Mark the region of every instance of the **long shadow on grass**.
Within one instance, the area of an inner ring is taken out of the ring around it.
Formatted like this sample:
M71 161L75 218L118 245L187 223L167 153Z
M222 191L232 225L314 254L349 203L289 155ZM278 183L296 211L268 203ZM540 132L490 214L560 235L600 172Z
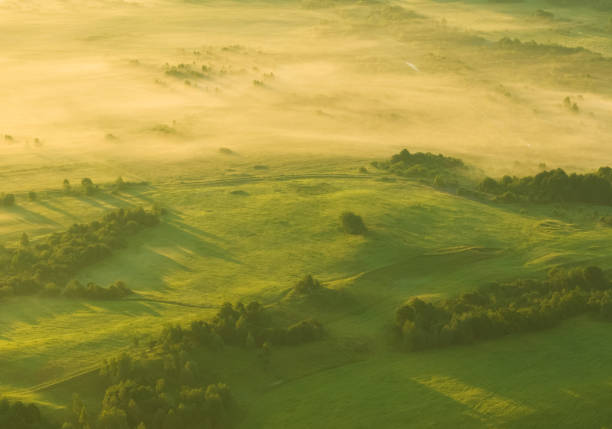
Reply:
M109 209L108 205L112 206L113 209L120 208L132 208L138 205L133 202L123 198L118 197L114 195L104 193L104 194L101 193L93 196L79 196L78 199L82 202L101 209ZM99 202L105 203L104 205Z
M234 258L231 253L214 243L204 240L200 235L204 235L218 240L225 241L220 239L216 236L193 227L188 226L181 222L171 220L164 225L169 237L175 245L181 246L197 255L221 259L233 263L240 264L241 262Z
M129 316L151 315L157 317L162 315L156 309L162 305L151 302L124 300L97 300L39 297L16 297L3 303L0 307L11 315L11 325L0 324L0 335L6 332L11 332L15 323L37 326L46 323L60 315L78 314L89 313L94 314L99 313L101 317L107 312ZM65 328L58 329L70 330L71 328L68 323ZM101 312L95 308L105 310Z
M6 210L19 216L20 220L26 223L37 224L59 225L58 223L51 219L45 216L27 209L21 206L15 206Z
M166 217L168 223L174 225L178 228L195 236L202 236L211 239L223 242L227 242L228 240L212 233L182 222L182 218L178 212L172 211Z
M103 308L108 311L112 312L116 314L121 314L127 316L135 316L148 315L156 317L162 316L162 314L152 307L161 307L162 305L154 302L133 300L127 299L121 299L123 300L95 301L85 302L83 303L85 307L94 306Z
M230 253L221 247L196 235L184 230L178 225L163 221L160 225L147 229L128 241L127 247L118 251L111 257L80 272L79 279L84 282L92 281L96 283L105 285L117 280L123 280L136 292L147 292L151 291L164 292L171 290L166 280L169 276L180 272L189 273L194 270L191 261L195 258L214 258L237 264L241 264Z
M43 206L49 210L54 211L68 218L70 218L74 220L77 220L80 219L71 212L66 210L58 207L50 203L49 201L45 200L41 200L37 202L42 206Z

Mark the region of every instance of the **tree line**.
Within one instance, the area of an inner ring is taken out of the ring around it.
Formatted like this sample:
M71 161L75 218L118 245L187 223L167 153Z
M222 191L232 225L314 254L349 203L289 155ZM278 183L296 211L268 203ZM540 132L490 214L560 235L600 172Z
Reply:
M91 284L85 287L76 283L68 283L73 275L79 270L95 263L109 256L115 250L125 246L127 237L136 233L144 228L153 226L159 223L159 213L142 209L121 209L106 214L101 220L85 224L75 224L66 231L54 234L32 243L26 234L22 235L19 246L14 248L6 248L0 245L0 296L24 295L38 293L53 295L64 293L70 296L102 296L101 287ZM122 284L116 284L108 296L126 294L127 288Z
M506 175L499 179L485 177L480 183L475 182L466 175L467 167L461 159L428 153L411 153L406 148L394 155L387 161L371 163L375 167L403 177L415 177L424 182L438 188L456 189L457 194L471 198L488 199L492 197L494 201L510 203L519 202L542 203L577 203L607 205L612 205L612 167L601 167L596 172L582 174L574 173L569 174L560 168L543 171L535 175L521 177Z
M208 321L199 320L191 323L190 327L184 329L179 325L166 327L155 344L161 346L166 350L170 349L178 344L185 347L200 346L204 345L213 348L224 345L228 345L251 348L262 348L265 344L278 346L299 344L320 339L323 335L323 329L321 323L310 319L299 321L286 327L281 327L269 312L265 311L263 306L258 302L254 301L246 305L239 303L234 305L230 303L224 303L212 320Z
M479 184L479 191L494 195L497 201L506 202L516 202L520 201L540 203L580 203L606 205L612 205L612 169L608 167L602 167L594 173L581 174L573 173L569 175L562 169L543 171L534 176L519 177L507 175L498 180L488 177Z
M608 320L612 320L612 286L600 268L592 266L585 268L561 269L552 269L544 280L518 280L510 283L492 284L450 299L433 302L427 302L414 297L396 311L394 330L404 349L415 350L459 344L466 344L499 337L514 333L533 331L553 327L563 320L582 314L589 313Z
M95 184L92 179L87 177L82 179L79 186L73 186L68 179L64 179L62 183L62 192L65 194L77 196L82 195L92 196L98 193L103 189L109 189L114 193L127 189L130 185L146 184L146 182L135 183L125 181L120 175L117 179L109 184L103 185ZM11 207L16 205L17 199L15 193L0 193L0 207ZM39 199L39 194L34 191L28 191L27 196L28 200L35 201Z

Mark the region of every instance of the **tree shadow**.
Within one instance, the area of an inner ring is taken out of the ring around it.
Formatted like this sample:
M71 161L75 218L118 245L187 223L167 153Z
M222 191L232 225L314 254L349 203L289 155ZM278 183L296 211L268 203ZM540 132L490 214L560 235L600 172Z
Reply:
M6 210L18 216L20 221L27 223L36 224L42 224L53 225L60 226L57 222L39 213L34 212L25 208L22 206L12 206Z
M128 240L126 247L115 252L112 256L81 271L77 276L79 280L85 283L92 281L98 284L106 285L118 280L125 281L129 287L138 292L153 291L163 293L173 290L167 282L168 277L177 273L193 273L194 269L189 262L194 258L214 258L237 264L242 263L234 258L232 254L217 244L184 230L172 223L163 222L159 225L145 230Z
M92 306L103 308L108 311L112 311L113 313L133 317L147 315L155 317L159 317L164 316L157 309L163 305L154 302L125 299L120 299L118 300L110 300L88 301L83 302L84 307L88 308Z
M2 303L10 308L10 324L0 323L0 333L13 330L11 326L16 322L32 326L38 326L47 322L49 318L54 318L58 316L89 312L96 313L95 308L97 307L105 311L128 316L138 316L147 315L158 317L163 316L158 310L162 304L151 302L137 301L125 299L111 300L94 300L57 297L29 296L25 297L16 296ZM11 339L0 334L0 339L9 340Z
M201 236L210 239L216 240L222 242L228 242L228 240L219 236L188 224L182 222L182 216L175 212L170 212L166 217L168 223L176 226L177 228L182 230L195 236Z
M37 203L51 211L58 212L56 213L62 214L61 215L74 220L79 220L79 217L75 216L75 214L71 212L64 209L58 207L52 204L47 200L39 200Z
M180 246L192 253L203 256L220 259L237 264L241 264L241 262L233 257L231 253L222 247L210 241L205 240L201 236L212 238L220 241L227 242L223 239L220 239L216 236L196 228L177 221L171 221L163 225L167 232L168 238L170 238L173 244Z
M153 185L146 183L148 184L138 184L130 185L126 188L110 194L115 196L120 195L128 195L133 198L137 198L151 204L153 203L153 199L145 194L148 192L155 190L155 188Z

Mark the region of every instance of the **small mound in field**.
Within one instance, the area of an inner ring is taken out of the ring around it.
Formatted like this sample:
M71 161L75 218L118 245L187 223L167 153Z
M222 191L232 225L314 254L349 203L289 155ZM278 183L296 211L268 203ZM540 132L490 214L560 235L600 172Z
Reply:
M298 194L312 196L317 195L322 195L331 193L337 191L339 188L328 183L323 182L323 183L296 183L288 185Z
M250 195L249 193L243 190L235 190L230 192L231 195L242 196L246 196Z

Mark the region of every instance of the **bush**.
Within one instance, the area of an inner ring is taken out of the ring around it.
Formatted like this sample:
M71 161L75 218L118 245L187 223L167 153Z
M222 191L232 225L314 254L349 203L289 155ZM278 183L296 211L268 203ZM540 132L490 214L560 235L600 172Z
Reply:
M367 230L361 216L354 214L356 213L346 211L342 213L341 218L341 223L344 231L349 234L357 235L361 234L365 234Z
M320 282L309 274L303 278L303 279L296 283L294 287L294 291L299 294L311 294L322 289L322 286Z
M90 178L83 178L81 182L82 187L85 193L85 194L90 195L94 194L98 189L98 188L93 182Z
M8 194L1 194L0 197L0 205L4 206L5 207L10 207L15 205L15 195L10 193Z
M127 187L127 183L125 182L121 176L119 176L115 181L114 185L116 189L121 190Z

